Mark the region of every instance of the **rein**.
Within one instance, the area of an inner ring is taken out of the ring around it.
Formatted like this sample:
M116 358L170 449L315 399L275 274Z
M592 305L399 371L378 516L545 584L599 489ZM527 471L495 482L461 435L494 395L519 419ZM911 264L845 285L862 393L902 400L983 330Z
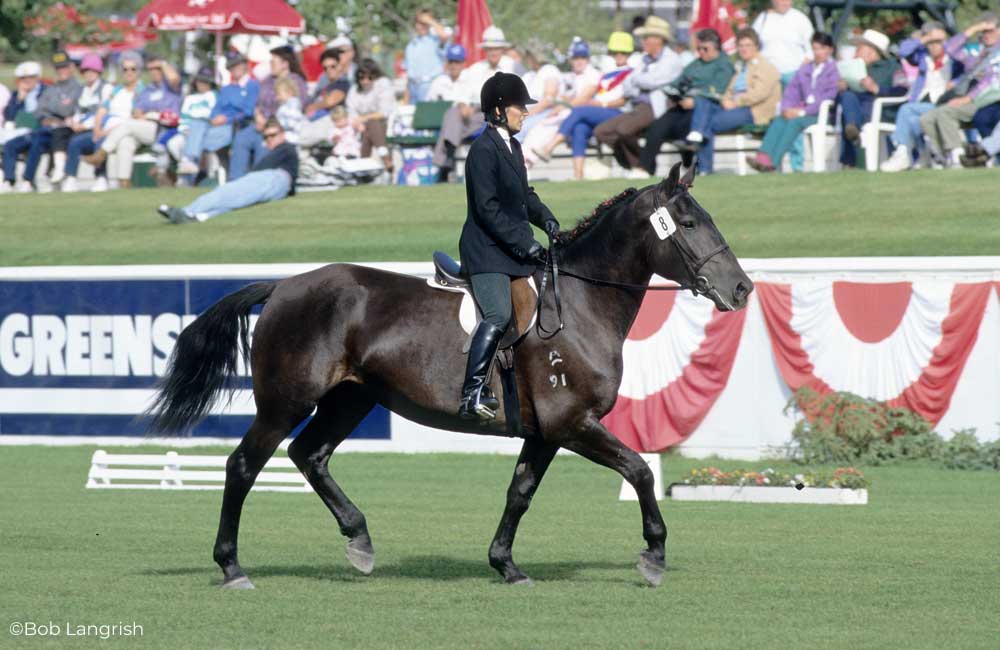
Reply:
M715 256L729 249L729 244L723 243L699 258L686 243L675 236L669 237L677 249L686 268L695 281L693 285L683 284L664 286L653 286L615 281L596 278L563 269L562 274L595 285L635 291L671 291L690 290L697 294L706 295L716 291L706 277L699 275L700 270ZM540 283L536 308L537 315L536 326L539 337L544 340L549 340L565 327L562 312L562 304L558 280L560 272L558 262L554 253L555 242L552 236L548 235L549 245ZM547 285L548 272L551 268L552 285L559 328L548 330L542 324L542 305ZM654 211L660 208L658 194L654 192ZM667 205L679 198L679 194L668 200ZM686 190L691 184L680 184Z

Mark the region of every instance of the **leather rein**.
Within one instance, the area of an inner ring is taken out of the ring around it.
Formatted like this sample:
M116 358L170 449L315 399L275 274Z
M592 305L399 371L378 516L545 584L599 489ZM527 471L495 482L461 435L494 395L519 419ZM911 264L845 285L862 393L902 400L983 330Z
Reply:
M564 269L560 270L554 250L555 241L552 235L547 235L549 243L539 288L536 309L537 314L536 327L539 337L545 340L551 339L565 327L562 312L562 304L558 281L560 272L564 275L595 285L634 291L674 291L689 290L699 295L707 295L716 291L709 280L698 272L714 257L730 248L728 244L724 242L701 257L697 256L683 240L671 235L669 238L677 249L690 277L696 278L693 285L679 283L675 285L655 286L614 281L596 278ZM547 285L547 280L550 269L557 317L559 322L558 328L549 331L542 324L542 305ZM653 206L654 212L660 208L658 193L654 192ZM668 206L683 194L683 191L667 201ZM684 193L692 185L685 183L681 183Z

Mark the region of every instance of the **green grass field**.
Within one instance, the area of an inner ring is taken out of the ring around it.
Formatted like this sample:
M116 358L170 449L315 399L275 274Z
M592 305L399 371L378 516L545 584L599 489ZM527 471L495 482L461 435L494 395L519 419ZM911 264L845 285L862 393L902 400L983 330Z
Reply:
M0 196L0 266L88 264L217 263L427 260L436 248L457 254L457 241L465 214L464 187L455 185L447 187L361 187L301 195L289 200L232 213L203 224L179 227L167 225L154 209L160 203L184 204L197 194L196 190L137 190L95 194ZM1000 251L1000 194L994 170L949 172L916 172L892 175L859 172L738 177L718 176L699 179L693 193L711 213L738 256L746 257L965 255L991 255ZM536 188L566 227L590 212L596 204L628 186L627 180L597 182L541 183Z
M616 501L620 481L615 474L574 457L558 457L523 522L514 555L536 583L531 588L504 586L486 563L486 550L496 526L514 461L512 457L460 455L345 455L332 459L333 474L367 515L378 558L372 577L355 576L343 556L343 542L330 515L315 495L253 493L244 512L240 558L258 590L226 593L217 586L221 574L210 560L221 493L84 490L92 448L14 447L0 453L0 612L4 625L23 620L81 623L139 622L144 638L113 642L116 647L193 648L760 648L995 649L1000 633L1000 519L996 515L1000 474L941 470L919 465L866 470L873 482L870 505L855 507L662 502L669 529L667 575L659 590L643 587L633 564L642 545L637 504ZM108 647L88 639L16 639L0 630L0 648ZM667 456L663 465L666 483L704 462ZM716 461L724 469L747 464Z

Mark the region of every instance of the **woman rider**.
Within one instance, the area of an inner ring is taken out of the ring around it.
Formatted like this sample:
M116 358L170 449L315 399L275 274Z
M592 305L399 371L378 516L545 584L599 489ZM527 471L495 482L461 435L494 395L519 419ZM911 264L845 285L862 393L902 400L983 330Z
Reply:
M527 182L526 170L520 144L513 137L520 129L529 104L537 103L529 95L524 83L516 74L498 72L484 83L481 92L481 105L488 126L472 144L465 163L465 174L468 210L459 245L463 271L470 276L473 293L483 316L472 337L459 411L461 418L486 422L494 419L500 403L485 384L500 341L512 317L511 278L531 276L539 264L545 264L545 249L535 238L529 222L540 227L552 238L559 230L558 222Z

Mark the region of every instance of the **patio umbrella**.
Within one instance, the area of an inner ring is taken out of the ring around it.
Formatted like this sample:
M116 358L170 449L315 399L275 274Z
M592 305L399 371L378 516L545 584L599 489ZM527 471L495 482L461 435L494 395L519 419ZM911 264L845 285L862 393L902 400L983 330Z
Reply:
M467 52L466 67L484 58L484 53L479 47L483 31L494 23L485 0L458 0L455 36L455 42L464 46Z

